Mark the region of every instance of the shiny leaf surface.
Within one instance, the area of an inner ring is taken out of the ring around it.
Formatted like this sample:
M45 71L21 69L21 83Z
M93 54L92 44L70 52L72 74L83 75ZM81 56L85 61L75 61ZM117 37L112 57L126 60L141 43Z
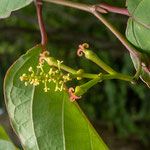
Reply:
M11 12L19 9L26 6L32 2L34 0L0 0L0 18L4 18L9 16L11 13Z
M149 43L150 35L150 22L149 15L150 11L149 7L150 5L150 1L148 0L127 0L127 7L129 12L132 17L129 18L126 31L126 36L129 41L139 49L139 51L140 51L148 55L148 56L150 60L150 41ZM141 73L141 76L140 76L143 82L145 82L150 88L150 76L149 71L145 71L143 67ZM137 63L135 58L130 54L131 58L136 69L137 71Z
M127 3L127 7L130 14L132 16L138 20L137 22L134 18L129 18L127 27L126 31L126 35L128 40L142 51L150 55L150 41L149 43L150 35L150 20L149 16L150 12L150 1L148 0L128 0Z
M28 69L31 65L35 71L35 69L39 62L39 55L41 52L41 47L37 46L29 51L15 62L12 66L7 73L5 80L5 95L6 103L7 107L13 127L17 134L20 138L23 146L25 150L80 150L108 150L107 146L105 145L83 113L76 102L71 103L69 100L69 95L67 91L61 91L54 92L55 84L50 83L50 91L46 93L43 90L44 86L42 84L38 86L34 87L32 85L26 86L18 78L24 73L28 73ZM47 72L50 68L46 66Z

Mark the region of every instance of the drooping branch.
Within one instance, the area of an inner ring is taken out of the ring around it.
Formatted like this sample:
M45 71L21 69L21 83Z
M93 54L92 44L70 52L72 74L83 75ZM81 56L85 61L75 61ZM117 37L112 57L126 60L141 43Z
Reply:
M35 1L36 9L37 11L38 21L40 29L41 35L42 41L41 39L41 44L43 47L43 51L46 51L47 41L47 35L44 24L42 14L42 7L43 3L39 1Z
M76 8L81 10L86 11L91 13L99 19L111 32L112 30L112 32L120 41L127 49L130 53L132 53L135 58L136 58L138 62L139 60L139 56L140 58L142 54L138 51L125 39L123 35L116 30L115 27L108 22L100 13L107 13L107 11L101 7L96 4L97 5L90 5L84 4L73 2L62 0L42 0L44 1L53 3L57 4L71 7Z
M114 34L127 49L136 59L138 63L142 58L142 66L145 66L144 70L149 70L148 66L149 66L150 62L146 60L146 54L144 55L132 46L121 33L116 30L114 26L105 19L101 13L107 13L107 10L105 9L104 8L104 4L103 7L98 6L98 4L92 5L83 4L75 2L73 2L62 0L43 0L41 1L49 2L57 4L71 7L79 9L85 11L89 12L95 16ZM116 9L111 11L118 12L121 10L119 10L115 8ZM140 23L139 21L135 20L135 18L131 16L130 16L131 18ZM123 14L127 14L128 15L126 11L122 10L124 11ZM106 8L108 9L108 7ZM146 25L145 27L147 27Z

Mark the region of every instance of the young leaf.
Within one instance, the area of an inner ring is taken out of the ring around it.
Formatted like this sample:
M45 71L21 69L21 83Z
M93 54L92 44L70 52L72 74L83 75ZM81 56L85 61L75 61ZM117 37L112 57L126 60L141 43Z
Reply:
M0 0L0 18L4 18L9 16L13 10L14 11L17 10L30 4L33 0Z
M54 82L49 84L50 90L46 94L43 90L44 86L45 85L41 84L35 87L31 85L25 86L24 83L19 80L19 77L24 73L28 74L28 69L31 65L34 71L39 62L39 55L41 52L41 46L37 46L32 49L16 61L8 71L5 80L5 97L7 108L13 128L19 137L25 150L32 150L30 149L39 150L57 150L55 149L64 150L108 150L107 146L103 142L79 107L76 102L70 103L69 99L69 95L67 91L59 91L55 92L55 86ZM50 69L49 66L45 66L47 71Z
M17 150L17 148L15 148L15 147L12 143L10 139L1 125L0 126L0 150Z

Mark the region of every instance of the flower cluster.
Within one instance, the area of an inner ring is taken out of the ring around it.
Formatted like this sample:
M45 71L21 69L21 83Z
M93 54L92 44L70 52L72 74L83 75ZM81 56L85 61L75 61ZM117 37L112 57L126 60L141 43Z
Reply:
M52 82L56 84L55 91L61 91L65 89L64 87L64 83L66 83L66 82L71 80L70 75L69 73L65 75L63 73L60 69L60 64L63 62L58 60L57 59L58 64L58 68L56 67L50 67L49 72L46 73L44 70L44 64L40 63L39 64L37 67L37 72L35 73L32 67L29 67L28 72L29 70L30 74L25 74L25 73L20 76L20 81L25 81L25 86L29 85L27 84L33 84L31 85L37 86L41 83L45 84L44 85L44 92L46 92L51 89L49 88L47 83L48 83Z

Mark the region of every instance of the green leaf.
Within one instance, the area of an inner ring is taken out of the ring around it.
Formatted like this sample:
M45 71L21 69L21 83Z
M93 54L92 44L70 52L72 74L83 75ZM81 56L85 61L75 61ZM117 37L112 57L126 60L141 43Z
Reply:
M140 77L143 82L146 83L149 88L150 88L150 74L147 72L142 68ZM138 65L136 59L135 60L134 55L133 57L131 53L130 56L134 65L134 66L136 69L137 71Z
M139 52L140 51L148 55L148 56L150 60L150 41L149 43L150 35L150 21L149 17L150 11L150 0L128 0L127 3L127 7L129 12L131 16L128 21L126 32L126 36L129 41L138 48L139 48ZM146 72L143 67L141 73L141 76L140 76L143 82L145 82L150 88L150 76L149 72ZM131 58L136 69L137 71L137 62L135 58L130 54Z
M17 148L15 148L10 139L1 125L0 126L0 150L17 150Z
M1 139L5 140L10 141L10 139L1 125L0 126L0 139Z
M128 21L128 23L126 31L126 36L129 41L137 47L140 48L141 51L146 53L150 55L150 41L149 43L150 35L150 16L149 18L150 10L150 0L128 0L127 3L127 7L130 14L133 18L130 17ZM149 28L147 27L145 26L149 26ZM137 19L134 19L135 18Z
M9 70L5 78L5 96L7 108L10 118L13 127L17 134L20 138L23 146L26 150L63 150L108 150L107 146L106 146L102 140L98 135L76 102L71 103L69 100L69 95L67 91L61 91L54 92L55 84L51 83L50 86L50 91L46 93L43 90L44 86L41 84L35 87L31 85L25 87L23 82L20 81L19 78L23 73L27 73L30 66L32 66L35 71L38 64L39 56L41 52L41 47L37 46L29 51L15 62ZM45 68L49 71L49 65Z
M4 18L9 16L13 10L14 11L17 10L26 6L30 4L33 0L0 0L0 18Z
M131 0L127 0L127 3L126 3L128 10L130 14L133 14L137 7L140 3L142 0L133 0L135 1Z

